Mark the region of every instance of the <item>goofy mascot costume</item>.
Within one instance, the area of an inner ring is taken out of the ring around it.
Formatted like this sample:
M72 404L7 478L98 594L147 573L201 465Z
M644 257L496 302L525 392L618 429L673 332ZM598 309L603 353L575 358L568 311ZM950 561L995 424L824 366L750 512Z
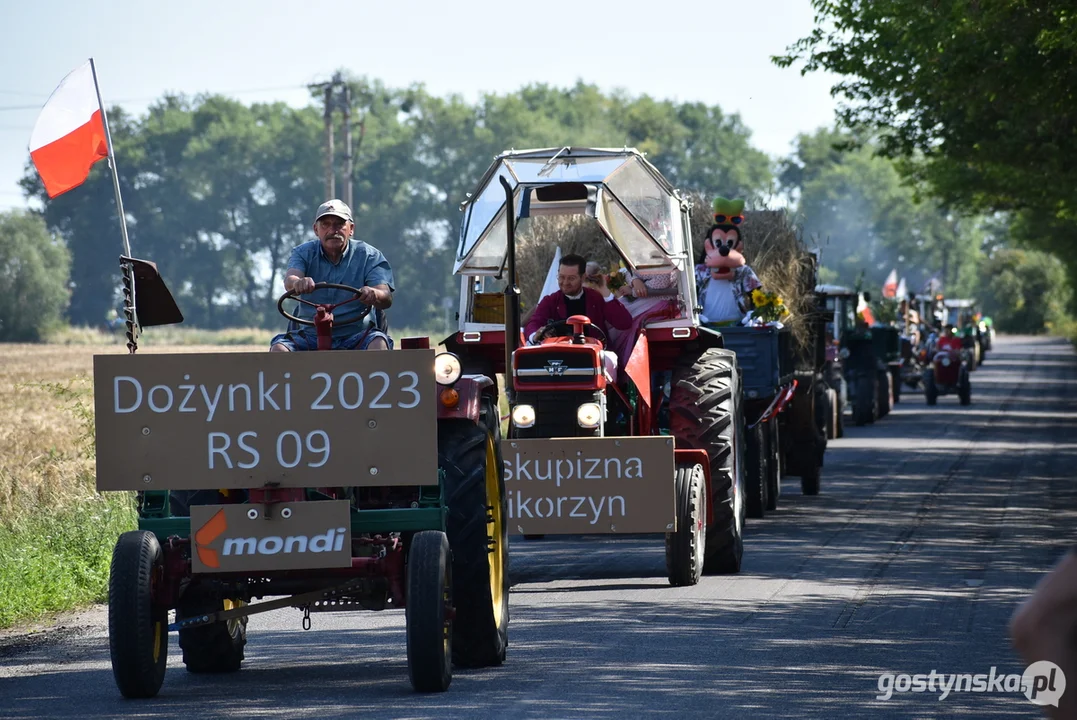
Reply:
M759 279L745 261L740 227L744 221L743 211L745 203L743 199L734 200L718 197L712 203L714 222L706 232L702 253L695 268L702 323L720 326L739 324L754 307L751 297L752 291L762 286Z

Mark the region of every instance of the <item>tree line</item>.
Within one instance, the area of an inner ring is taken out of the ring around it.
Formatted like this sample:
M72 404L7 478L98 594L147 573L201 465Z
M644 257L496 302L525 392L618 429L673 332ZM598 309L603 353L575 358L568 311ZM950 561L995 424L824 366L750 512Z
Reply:
M438 327L443 297L456 295L451 266L460 220L459 205L497 153L510 148L561 146L637 147L678 189L710 195L743 196L756 208L787 196L809 242L820 248L826 280L877 287L893 266L909 276L910 286L936 276L952 294L975 294L993 257L1014 245L1008 220L963 212L922 191L926 184L905 174L897 161L880 156L879 142L847 130L825 129L800 137L790 157L773 159L752 145L749 127L719 107L603 92L583 82L567 89L535 84L509 94L489 94L472 103L456 96L434 97L421 86L390 88L366 78L349 78L353 117L358 129L353 172L356 237L380 248L392 262L398 286L390 321L396 327ZM281 326L274 306L290 248L311 238L312 211L324 198L323 109L317 96L303 109L279 103L248 105L223 96L165 96L137 118L116 107L109 114L134 255L157 261L189 323L198 327ZM119 238L111 178L100 163L84 186L43 204L41 241L65 255L61 263L38 253L40 265L70 268L59 312L73 325L97 325L117 305ZM22 183L28 197L45 198L37 176L29 166ZM8 224L28 221L20 212L0 219L0 254ZM1027 255L1011 257L1009 267L1016 278L1030 263ZM0 340L34 338L23 328L13 334L0 323Z

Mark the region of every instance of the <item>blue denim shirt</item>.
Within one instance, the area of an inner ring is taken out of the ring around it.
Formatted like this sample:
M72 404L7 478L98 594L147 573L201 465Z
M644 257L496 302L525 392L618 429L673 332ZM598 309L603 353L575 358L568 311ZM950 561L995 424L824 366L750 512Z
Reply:
M366 243L352 239L338 262L334 264L327 258L318 239L294 247L288 262L288 270L295 269L316 282L336 283L355 287L387 285L391 291L395 290L392 270L385 256L376 248ZM354 335L363 325L339 326L339 322L347 319L363 309L363 305L357 301L344 306L334 314L335 321L333 335L339 337ZM335 303L344 301L351 296L345 290L323 289L300 296L305 300L316 303ZM303 319L314 319L314 308L300 303L295 314Z

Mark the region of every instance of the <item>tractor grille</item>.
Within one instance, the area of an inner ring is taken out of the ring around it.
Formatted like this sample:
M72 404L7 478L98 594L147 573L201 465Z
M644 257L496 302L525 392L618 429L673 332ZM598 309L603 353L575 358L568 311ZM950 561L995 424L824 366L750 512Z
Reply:
M514 398L515 404L527 404L535 407L535 424L529 428L511 428L511 437L523 439L561 437L595 437L600 435L600 429L585 429L580 427L577 420L577 411L580 405L587 402L601 402L602 391L577 391L518 392Z
M518 350L515 359L515 372L516 387L557 385L561 386L578 384L582 387L594 387L601 370L597 368L598 362L594 351L589 348L573 351L560 348L550 349Z

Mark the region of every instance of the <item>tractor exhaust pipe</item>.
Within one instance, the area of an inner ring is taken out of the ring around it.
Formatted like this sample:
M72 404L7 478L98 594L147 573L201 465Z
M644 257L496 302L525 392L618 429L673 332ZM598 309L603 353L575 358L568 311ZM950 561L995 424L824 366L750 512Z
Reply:
M514 398L512 367L513 355L518 346L520 331L520 291L517 285L516 271L515 224L515 209L512 185L502 175L499 179L505 191L506 197L505 207L507 240L506 251L506 270L509 276L504 289L505 301L505 392L510 405Z

